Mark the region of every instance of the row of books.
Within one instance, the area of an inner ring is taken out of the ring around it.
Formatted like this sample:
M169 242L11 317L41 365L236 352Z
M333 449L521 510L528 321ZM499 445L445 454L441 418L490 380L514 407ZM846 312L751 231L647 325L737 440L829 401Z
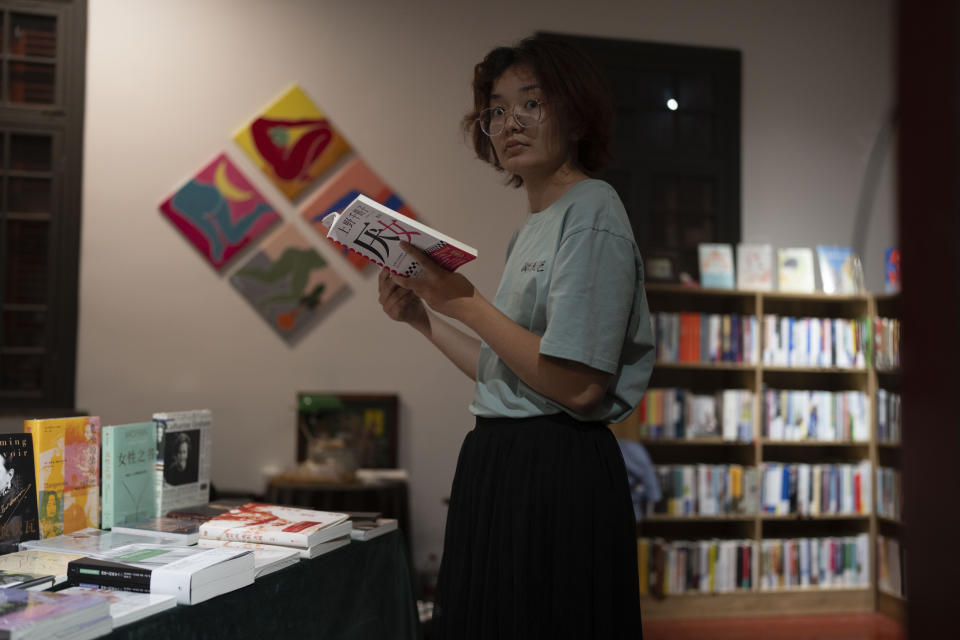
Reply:
M813 249L809 247L788 247L776 249L776 263L774 263L774 248L768 244L739 243L736 247L736 264L732 243L700 243L698 253L701 284L704 288L733 289L769 291L775 289L788 292L813 293L817 290ZM822 292L829 294L854 295L862 293L865 289L862 263L851 247L830 245L816 245ZM894 290L893 278L890 267L895 249L887 249L887 290ZM895 262L899 274L899 256Z
M902 425L901 398L900 394L880 387L877 391L877 442L888 444L900 444L902 440Z
M873 332L874 338L875 365L877 369L886 370L897 370L900 366L900 321L894 318L878 317L874 319L874 328Z
M835 515L852 515L869 514L871 507L871 463L865 460L856 464L818 464L765 462L759 468L762 481L762 513L776 515L786 515L793 514L806 516Z
M850 537L836 537L781 539L765 539L761 541L759 586L761 590L805 588L865 587L869 585L870 573L870 552L869 535L864 533Z
M209 410L155 413L151 421L133 424L102 426L98 416L79 416L25 421L23 433L0 434L0 454L6 479L0 493L0 552L14 550L20 541L55 536L88 528L110 528L116 524L155 517L177 507L208 502L212 436L212 418Z
M902 518L903 490L900 471L896 469L887 467L878 467L876 472L877 480L877 515L883 517L898 521Z
M763 413L761 423L762 436L774 440L800 441L807 440L834 442L865 442L869 440L869 402L865 393L857 391L844 391L838 392L798 390L765 390L763 394Z
M743 539L722 540L716 539L693 541L666 541L662 539L638 538L637 542L640 595L669 595L689 593L726 593L753 589L755 583L756 541Z
M903 598L907 596L906 587L906 556L905 549L896 538L879 535L877 539L877 576L878 588L883 592Z
M91 528L21 543L21 550L0 556L0 607L18 607L13 614L0 616L0 637L13 630L46 638L54 626L65 624L61 614L94 600L104 603L96 630L85 625L82 637L91 638L108 633L112 629L174 606L195 604L253 583L255 579L299 562L301 558L312 558L349 544L351 540L367 540L396 529L396 520L380 518L376 513L344 514L257 503L209 504L172 512L185 518L166 517L107 531ZM64 583L70 586L53 594L38 593L32 602L19 594L45 590ZM49 606L52 601L62 605L58 608Z
M721 438L726 441L752 442L753 438L753 392L742 389L725 389L712 394L698 394L688 389L670 388L647 389L631 420L636 421L636 436L642 439L678 439Z
M741 515L757 514L760 486L757 468L738 465L697 464L693 465L655 465L654 469L661 491L661 499L648 505L648 515L694 516Z
M661 362L700 363L713 363L722 362L755 364L758 358L760 338L756 316L750 315L685 312L678 313L666 312L653 313L651 319L654 331L657 359Z
M869 325L864 319L795 317L765 314L763 318L763 341L762 358L765 365L777 366L861 369L867 367L870 337Z

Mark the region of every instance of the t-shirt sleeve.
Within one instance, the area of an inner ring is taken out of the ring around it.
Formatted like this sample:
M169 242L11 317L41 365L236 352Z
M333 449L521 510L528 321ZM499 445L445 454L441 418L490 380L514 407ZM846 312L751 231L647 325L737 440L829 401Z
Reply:
M570 233L560 244L554 265L547 305L547 328L541 340L540 353L579 362L612 374L617 372L632 307L636 281L638 276L633 241L610 231L588 227Z

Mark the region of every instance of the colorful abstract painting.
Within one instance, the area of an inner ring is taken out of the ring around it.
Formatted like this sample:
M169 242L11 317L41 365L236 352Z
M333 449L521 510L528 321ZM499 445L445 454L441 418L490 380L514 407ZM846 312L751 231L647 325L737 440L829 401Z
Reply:
M295 342L313 325L321 308L335 297L346 285L340 276L312 246L306 237L292 224L286 224L267 239L259 248L230 278L231 282L278 334L289 343Z
M329 169L349 148L348 142L334 129L324 114L299 87L294 86L269 106L248 125L239 131L233 138L239 145L289 199L293 199L319 176Z
M252 185L226 155L221 153L171 196L160 205L160 209L218 271L240 250L280 219L280 215Z
M320 221L327 214L333 211L340 212L359 195L364 195L380 203L411 218L417 218L415 214L405 203L361 158L355 157L325 183L307 203L301 213L302 217L323 236L326 237L327 229ZM361 255L329 241L336 246L356 269L361 270L372 263Z

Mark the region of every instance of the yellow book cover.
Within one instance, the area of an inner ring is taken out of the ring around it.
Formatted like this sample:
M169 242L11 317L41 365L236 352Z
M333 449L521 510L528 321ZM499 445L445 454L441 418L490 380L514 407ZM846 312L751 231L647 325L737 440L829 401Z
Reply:
M732 498L738 501L742 498L743 493L742 488L742 467L739 465L730 465L731 496Z
M99 416L69 418L65 422L65 429L63 515L63 524L64 534L86 528L100 528L100 443L101 432Z
M46 538L63 534L64 449L65 443L66 419L25 420L24 431L31 434L33 441L40 530L40 538Z
M717 544L711 544L708 554L708 573L709 577L708 582L708 591L711 593L715 592L716 588L716 575L715 570L716 566L717 554L718 549Z

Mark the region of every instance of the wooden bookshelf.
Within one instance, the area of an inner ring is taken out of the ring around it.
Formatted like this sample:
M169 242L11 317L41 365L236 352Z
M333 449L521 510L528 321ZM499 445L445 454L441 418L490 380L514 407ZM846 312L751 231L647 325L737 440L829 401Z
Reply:
M756 362L657 362L651 379L650 388L687 388L702 393L729 388L747 389L753 392L754 439L750 442L728 441L717 437L693 439L641 438L636 418L611 427L618 437L633 437L644 444L655 464L736 464L760 466L763 462L856 464L868 460L871 477L870 506L867 514L777 515L770 514L701 516L651 515L638 525L639 536L672 540L691 540L709 538L754 539L759 553L760 543L768 538L868 535L870 566L868 586L762 590L756 583L752 589L708 594L694 592L642 597L644 614L648 619L722 617L764 614L791 615L880 611L903 621L906 599L878 589L878 536L902 535L903 523L876 516L878 466L899 466L899 445L877 441L877 389L900 390L899 371L875 369L872 351L863 368L773 366L763 363L763 345L761 341ZM799 294L780 292L694 289L677 285L648 284L646 290L651 313L716 313L755 316L762 341L764 315L802 317L864 319L872 325L876 317L899 317L899 296ZM775 440L761 437L762 393L764 389L858 391L867 395L869 439L853 441Z

